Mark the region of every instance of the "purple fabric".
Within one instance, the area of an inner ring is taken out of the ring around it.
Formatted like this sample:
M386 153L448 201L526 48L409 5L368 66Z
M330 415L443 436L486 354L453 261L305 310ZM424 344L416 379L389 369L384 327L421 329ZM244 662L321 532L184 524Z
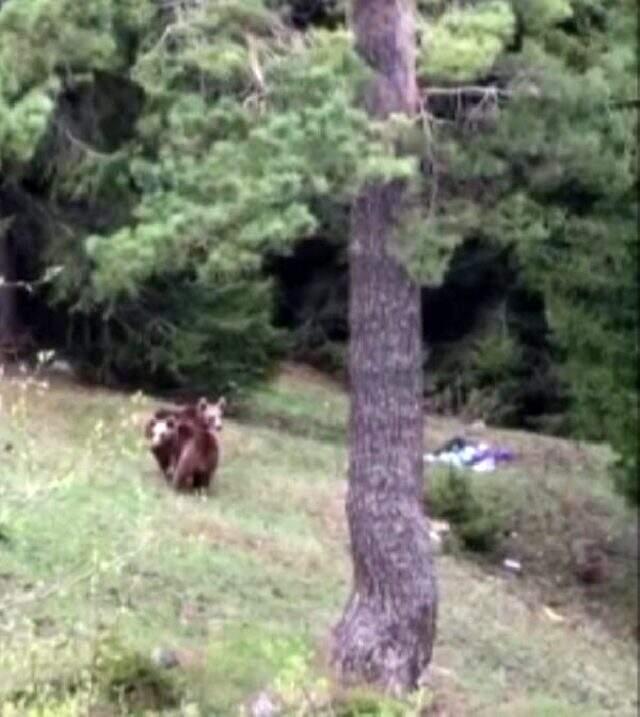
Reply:
M477 444L469 443L458 437L449 441L439 450L434 454L436 456L449 453L460 456L460 459L464 465L472 466L483 461L491 459L497 463L507 462L515 460L516 456L512 451L506 448L498 447L489 447L475 450L471 456L463 456L465 450L477 448Z
M502 448L489 448L482 451L478 451L468 463L472 465L486 459L490 458L497 462L507 462L515 459L515 454L510 450Z

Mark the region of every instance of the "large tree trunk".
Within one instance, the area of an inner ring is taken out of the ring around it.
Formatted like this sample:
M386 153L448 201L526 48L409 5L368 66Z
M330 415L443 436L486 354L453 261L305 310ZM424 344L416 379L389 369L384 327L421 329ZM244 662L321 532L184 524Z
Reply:
M389 250L406 197L406 188L401 182L368 186L353 206L350 251L350 375L351 395L349 488L347 508L354 568L353 589L344 614L334 631L333 660L344 680L372 682L393 693L413 688L431 658L436 622L437 592L427 523L422 504L423 444L421 319L419 290ZM416 106L414 8L411 0L353 0L353 19L359 51L376 75L365 100L370 113L381 118L393 112L414 113Z

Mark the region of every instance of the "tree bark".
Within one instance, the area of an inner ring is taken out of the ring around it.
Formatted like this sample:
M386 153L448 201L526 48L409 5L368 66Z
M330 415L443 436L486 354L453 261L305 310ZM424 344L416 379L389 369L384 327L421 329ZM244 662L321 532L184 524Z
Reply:
M406 198L406 187L400 182L367 186L353 205L350 250L350 335L349 366L351 393L349 487L347 509L354 569L352 593L333 637L333 663L346 682L369 682L395 694L414 688L431 658L436 625L437 591L427 524L422 502L423 457L422 358L420 290L389 250ZM414 5L410 0L352 0L352 15L358 50L375 74L364 101L369 112L380 119L392 112L415 113L416 105Z

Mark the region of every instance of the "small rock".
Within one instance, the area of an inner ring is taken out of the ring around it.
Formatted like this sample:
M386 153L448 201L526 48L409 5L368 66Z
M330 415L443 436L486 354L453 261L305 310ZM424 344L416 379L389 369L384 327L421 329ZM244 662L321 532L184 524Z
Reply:
M450 531L450 525L447 521L441 520L431 520L431 529L440 535L448 534Z
M445 538L450 532L450 524L446 521L430 520L429 531L431 541L435 550L439 552L442 550Z
M470 428L473 430L477 430L481 431L486 429L486 425L484 421L482 420L476 420L471 423Z
M439 553L442 549L442 539L440 536L440 534L432 529L430 532L430 538L433 548Z
M503 561L503 565L504 569L512 573L516 574L520 574L522 569L521 563L517 560L507 558Z

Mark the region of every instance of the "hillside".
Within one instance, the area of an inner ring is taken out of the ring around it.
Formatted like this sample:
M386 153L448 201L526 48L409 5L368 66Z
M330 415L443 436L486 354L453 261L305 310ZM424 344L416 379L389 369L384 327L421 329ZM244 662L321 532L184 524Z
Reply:
M20 375L0 381L0 446L4 446L0 479L0 714L76 715L86 700L99 704L93 715L128 714L145 707L148 714L233 715L255 693L269 688L300 707L312 698L324 707L294 714L416 714L417 708L407 704L387 713L369 696L340 696L323 679L322 657L326 636L346 597L351 573L344 516L346 399L339 389L305 370L291 367L224 424L222 465L210 496L176 496L163 485L144 445L141 427L154 402L149 398L78 387L62 379L36 380ZM507 473L539 488L541 524L527 535L544 537L534 550L522 552L523 577L508 576L492 559L475 560L457 550L438 555L441 602L435 658L423 697L431 715L635 715L637 708L636 644L631 634L635 624L618 599L625 577L590 592L570 581L564 573L544 578L552 548L566 533L543 534L562 513L614 533L634 521L603 479L606 450L520 433L479 429L487 439L508 443L523 456ZM426 444L432 448L464 429L453 420L429 419ZM171 659L181 663L170 670L154 664ZM561 494L568 500L553 504L548 497ZM51 711L36 711L44 703Z

